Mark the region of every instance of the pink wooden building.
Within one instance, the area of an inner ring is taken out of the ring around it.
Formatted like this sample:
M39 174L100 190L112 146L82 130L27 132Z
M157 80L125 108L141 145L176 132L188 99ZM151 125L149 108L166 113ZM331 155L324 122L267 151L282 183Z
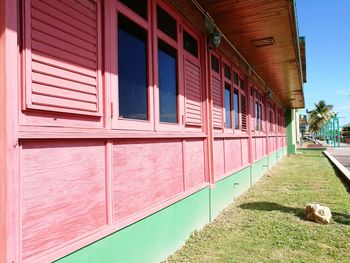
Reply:
M266 171L287 153L295 152L295 109L304 107L303 84L305 78L305 43L299 40L294 1L282 0L232 1L178 0L0 0L0 88L1 126L0 230L0 263L33 262L160 262L182 245L191 232L209 222L227 205L256 182Z

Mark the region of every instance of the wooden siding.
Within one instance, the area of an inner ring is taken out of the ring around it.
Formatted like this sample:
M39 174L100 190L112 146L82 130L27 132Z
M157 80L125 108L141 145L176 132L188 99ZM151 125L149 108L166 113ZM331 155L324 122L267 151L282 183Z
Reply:
M117 141L114 146L113 153L113 215L114 222L125 218L168 199L184 190L184 184L182 172L182 147L181 140L163 140L155 142L150 140L135 141L135 140Z
M185 160L184 164L185 182L185 189L189 189L205 182L205 173L204 150L204 145L203 140L197 140L193 139L191 140L186 140L185 143L184 160Z
M238 170L242 165L241 146L241 142L240 138L234 138L232 139L225 139L225 155L226 173L231 173L234 171Z
M97 116L101 116L101 80L100 71L101 67L99 31L99 2L89 2L89 8L77 2L70 1L26 0L25 13L26 58L25 62L26 70L25 109L32 109Z
M214 140L213 149L213 157L214 175L215 181L219 180L221 178L225 175L225 165L224 146L224 140L222 139L216 139Z
M44 251L65 244L66 242L91 233L107 223L105 192L105 147L103 142L91 141L87 142L57 141L31 141L23 143L21 155L21 185L23 258L27 258Z
M153 34L153 19L156 1L149 1L148 23L117 1L82 0L69 1L23 0L24 18L22 32L17 32L16 22L7 33L7 51L3 50L4 44L0 40L0 50L7 55L6 72L0 71L0 76L6 75L6 80L1 79L0 97L5 115L0 133L7 149L1 152L0 160L6 160L6 181L0 181L1 190L5 188L8 201L13 207L5 207L7 215L0 214L1 219L7 216L13 220L0 228L9 227L10 237L5 237L8 244L0 243L0 261L10 253L14 262L49 262L64 256L152 214L241 169L272 152L286 144L285 134L253 134L250 129L251 119L250 93L245 90L246 101L240 100L240 112L241 130L223 131L223 85L220 74L212 72L208 56L215 52L219 59L235 66L236 58L223 55L221 46L213 52L207 50L204 31L198 34L200 50L198 59L187 56L181 47L181 36L177 45L179 60L179 92L178 97L179 121L176 125L168 124L165 130L157 120L157 86L155 82L151 47L158 37ZM150 120L144 122L118 119L117 71L117 15L119 11L132 18L148 31L149 83L148 90ZM12 21L16 14L18 1L5 0L12 8ZM178 17L178 23L193 29L196 25L189 23L185 17ZM236 71L246 83L252 81L241 69ZM171 14L180 15L169 7ZM1 209L8 204L1 202ZM3 252L9 246L10 251ZM5 238L0 234L0 241Z

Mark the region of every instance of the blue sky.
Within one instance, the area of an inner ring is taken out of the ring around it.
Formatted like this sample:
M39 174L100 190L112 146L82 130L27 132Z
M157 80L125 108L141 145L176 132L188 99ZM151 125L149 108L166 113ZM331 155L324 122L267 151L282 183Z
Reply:
M299 35L306 37L306 53L307 75L307 82L304 86L305 102L305 108L310 110L314 108L314 103L320 100L325 100L327 104L332 104L335 111L339 112L340 122L341 126L350 122L350 0L296 0L299 29Z

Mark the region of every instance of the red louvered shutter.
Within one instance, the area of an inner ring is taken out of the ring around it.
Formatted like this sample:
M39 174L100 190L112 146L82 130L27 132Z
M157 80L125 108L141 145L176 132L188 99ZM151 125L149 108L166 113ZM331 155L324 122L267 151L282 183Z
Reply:
M212 82L211 80L212 86L212 91L213 111L213 124L214 128L222 128L222 120L223 122L222 115L223 108L222 101L223 97L222 90L221 80L217 78L212 74Z
M201 76L201 70L200 65L189 60L185 58L184 61L184 70L185 92L185 111L186 125L193 126L202 126L202 99Z
M76 1L64 0L60 1L42 0L27 0L25 7L25 36L26 50L25 71L26 75L25 90L25 109L32 109L68 113L85 115L100 116L102 112L101 83L101 60L100 53L101 45L100 40L99 17L100 3L96 0Z
M247 131L247 109L246 104L247 106L246 100L246 96L243 96L242 94L241 99L241 113L242 127L242 131Z

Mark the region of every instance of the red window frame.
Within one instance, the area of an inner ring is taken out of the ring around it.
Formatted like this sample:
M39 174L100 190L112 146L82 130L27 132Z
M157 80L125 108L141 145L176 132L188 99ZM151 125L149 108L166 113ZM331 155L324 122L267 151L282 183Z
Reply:
M234 109L233 100L233 93L234 87L233 89L232 72L231 63L227 60L224 58L222 58L221 63L221 74L223 89L223 113L224 111L223 118L223 122L224 132L227 133L233 133L234 126L233 113L233 107ZM225 95L226 85L227 83L230 87L230 121L231 125L230 127L226 127L227 120L226 119L226 99ZM225 64L229 69L229 71L231 75L231 78L227 78L225 75Z
M184 100L183 96L184 92L183 77L182 71L183 67L182 48L182 44L181 23L180 18L175 11L162 1L152 1L153 27L153 57L154 85L154 100L155 110L154 108L155 116L155 131L178 131L183 130L184 124ZM158 39L164 42L168 45L177 50L177 118L178 123L170 123L160 122L159 99L158 60ZM172 38L157 28L157 6L161 7L164 11L168 13L176 21L177 29L177 40L172 39Z
M243 95L245 98L246 104L246 122L248 121L247 112L247 107L249 107L249 99L246 94L247 94L247 87L246 78L237 68L233 68L233 75L232 79L233 87L233 97L234 95L234 91L237 91L238 93L238 128L235 128L235 120L234 123L234 133L239 134L243 134L247 133L248 129L246 126L246 130L243 130L243 115L241 107L242 103L242 99ZM234 75L237 74L238 78L238 83L234 83ZM241 83L243 83L244 86L242 90Z
M116 0L113 5L112 14L111 39L111 72L112 70L111 79L111 91L112 127L113 129L140 130L154 130L154 108L153 79L151 63L152 55L152 25L151 12L152 10L151 5L151 1L148 1L147 20L140 16L123 4ZM129 19L147 31L147 60L148 88L147 93L148 97L148 113L147 111L148 120L140 120L123 118L119 118L118 73L118 15L121 14Z
M220 89L221 94L220 99L219 97L221 103L220 107L221 117L221 122L220 127L218 124L216 127L213 120L213 129L215 133L222 133L224 130L224 101L222 73L221 62L221 58L220 54L213 50L211 50L209 54L209 65L211 84L210 82L212 97L212 104L213 102L212 109L212 114L214 119L214 106L213 91L212 82L213 84L213 79L216 79L220 84ZM212 69L212 56L213 56L218 59L218 63L219 67L218 68L219 72L216 72L216 71Z
M204 105L203 98L204 100L203 72L203 68L201 64L202 60L202 40L200 32L197 31L188 26L186 22L182 21L180 30L181 36L181 45L183 61L183 66L181 70L184 74L186 60L195 65L199 67L200 75L200 93L201 115L201 124L193 123L187 121L186 114L186 101L187 99L185 85L185 77L183 77L183 83L182 83L184 91L184 119L184 125L186 130L193 131L203 131L204 123L203 125L204 115ZM185 31L192 37L197 41L198 47L198 57L196 57L192 54L183 48L183 32Z

